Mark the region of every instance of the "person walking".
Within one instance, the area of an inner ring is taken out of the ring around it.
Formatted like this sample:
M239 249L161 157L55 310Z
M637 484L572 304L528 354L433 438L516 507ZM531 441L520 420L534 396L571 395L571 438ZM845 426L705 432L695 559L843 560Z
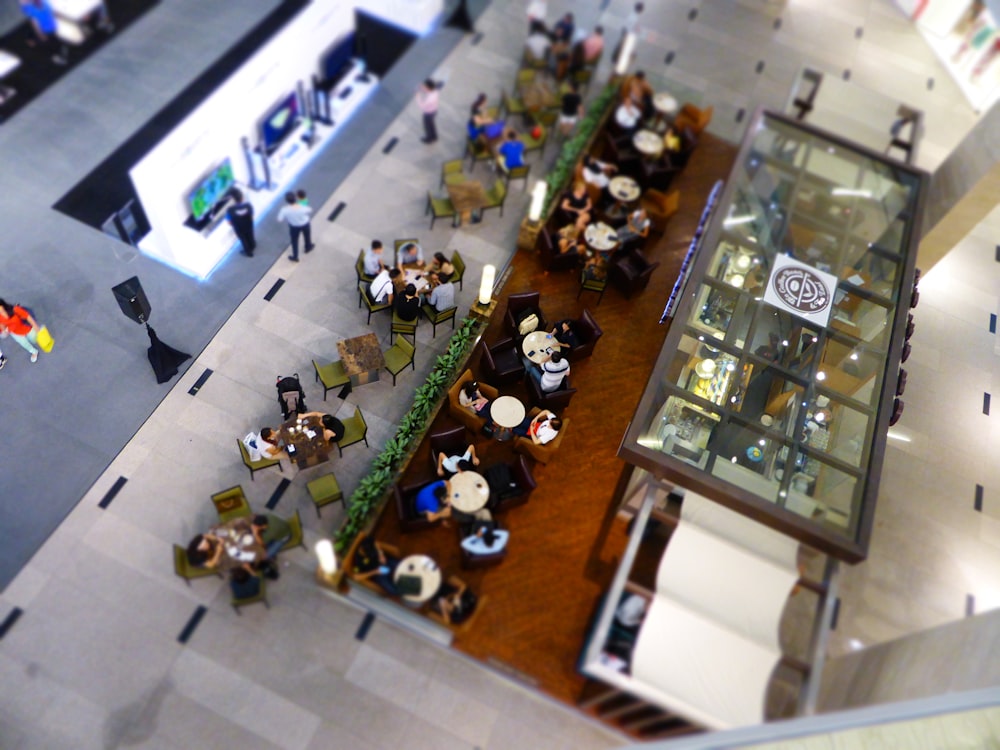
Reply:
M287 258L294 262L299 262L298 253L299 235L303 236L305 244L304 252L308 254L314 247L311 238L311 231L310 220L312 213L311 207L301 204L294 192L287 192L285 196L286 203L280 210L277 218L279 222L284 221L289 227L291 243L291 255Z
M37 341L37 334L40 327L29 311L19 305L11 305L4 300L0 298L0 331L4 335L8 334L30 354L31 362L37 362L39 351L34 345ZM0 353L0 363L5 363L6 358Z
M69 63L69 51L67 45L58 38L56 19L49 0L20 0L21 11L29 20L38 42L52 52L52 60L56 65L65 66ZM34 40L28 40L28 46L35 46Z
M242 252L249 257L253 257L253 253L256 247L254 228L254 210L252 205L246 200L241 190L235 188L230 192L234 203L227 209L226 216L242 246Z
M435 120L439 105L439 87L432 79L428 78L420 85L416 98L417 103L423 114L423 125L425 134L421 141L427 145L436 142L438 138Z

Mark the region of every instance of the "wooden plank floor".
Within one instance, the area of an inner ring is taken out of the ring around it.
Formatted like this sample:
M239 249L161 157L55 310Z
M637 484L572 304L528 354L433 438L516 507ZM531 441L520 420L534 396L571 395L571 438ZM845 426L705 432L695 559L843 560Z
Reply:
M531 290L542 292L542 309L548 322L577 317L586 306L605 331L592 357L572 365L571 382L579 391L564 414L571 420L557 456L547 465L533 466L538 485L528 504L509 511L498 519L511 533L507 557L500 566L476 571L461 571L455 525L400 535L393 505L382 515L376 532L379 538L398 545L404 555L423 551L434 556L446 574L459 574L481 597L482 607L468 631L457 636L453 645L467 654L508 670L559 700L574 704L585 682L575 670L591 616L605 587L609 584L626 541L624 524L614 520L611 500L624 465L615 455L668 329L657 324L714 181L728 175L737 151L732 145L705 134L685 170L671 185L681 190L681 208L668 225L666 235L646 248L647 255L661 262L646 290L628 301L610 284L599 307L595 293L585 293L577 302L578 272L544 274L534 253L519 252L513 260L513 271L484 339L491 343L504 336L502 320L507 294ZM510 446L475 436L483 467L511 458ZM407 471L406 481L434 478L426 444ZM520 385L501 391L523 397L526 389ZM452 425L445 410L435 427Z

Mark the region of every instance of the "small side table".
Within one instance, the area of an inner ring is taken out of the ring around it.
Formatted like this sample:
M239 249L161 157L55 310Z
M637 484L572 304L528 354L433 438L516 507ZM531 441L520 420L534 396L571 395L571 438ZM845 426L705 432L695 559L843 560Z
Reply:
M498 441L507 441L512 439L513 435L511 430L523 421L526 413L524 405L515 396L501 396L493 401L490 407L491 419L502 428L497 435Z
M450 499L452 507L464 513L472 514L486 506L490 498L489 486L484 477L476 471L463 471L451 477L449 484L451 492Z
M404 601L418 605L427 601L433 597L440 587L442 578L441 570L431 557L421 554L415 554L403 558L398 565L394 573L394 581L398 586L402 577L410 577L420 580L420 591L401 595Z

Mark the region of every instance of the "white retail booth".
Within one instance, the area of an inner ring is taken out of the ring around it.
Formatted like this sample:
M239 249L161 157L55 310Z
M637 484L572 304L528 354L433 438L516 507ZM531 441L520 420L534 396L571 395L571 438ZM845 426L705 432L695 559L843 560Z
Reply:
M419 36L429 30L444 8L444 0L315 0L294 17L130 170L130 179L152 229L138 244L144 253L196 278L204 280L236 244L236 236L224 218L225 195L233 184L241 188L259 217L290 188L295 177L337 132L377 86L377 77L365 74L363 61L351 58L343 68L334 88L328 92L329 116L313 117L313 79L325 76L324 59L338 43L349 39L355 28L355 10L360 10Z

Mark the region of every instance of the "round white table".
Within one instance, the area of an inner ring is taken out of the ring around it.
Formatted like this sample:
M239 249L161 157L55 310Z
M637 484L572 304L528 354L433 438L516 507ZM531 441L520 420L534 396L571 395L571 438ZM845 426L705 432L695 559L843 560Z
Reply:
M659 114L667 116L672 116L676 114L678 110L678 102L672 95L667 92L660 92L655 94L652 101L654 110Z
M488 483L482 475L474 471L463 471L453 475L449 481L450 491L450 500L452 507L462 512L471 514L483 508L489 500L490 495Z
M638 184L633 178L623 175L619 175L610 180L608 188L612 196L624 203L628 203L637 200L640 196L641 190Z
M593 249L599 252L607 253L615 249L619 245L615 229L610 226L602 222L597 222L589 225L584 232L584 237L588 245Z
M490 409L491 419L503 429L497 431L496 439L500 441L509 441L513 436L511 429L519 425L524 419L526 413L524 405L514 396L500 396L492 402Z
M664 149L664 138L653 130L643 129L636 132L633 136L633 144L638 151L645 157L651 159L656 159L661 155Z
M526 335L522 343L522 350L525 356L531 361L537 364L547 361L553 350L552 346L554 338L550 333L537 330ZM517 423L524 419L523 410ZM513 427L514 425L504 425Z
M419 578L421 583L419 593L403 594L402 598L409 603L419 604L425 602L435 595L440 587L442 579L441 570L431 557L421 554L415 554L403 558L396 567L393 577L398 586L401 577L408 576Z

